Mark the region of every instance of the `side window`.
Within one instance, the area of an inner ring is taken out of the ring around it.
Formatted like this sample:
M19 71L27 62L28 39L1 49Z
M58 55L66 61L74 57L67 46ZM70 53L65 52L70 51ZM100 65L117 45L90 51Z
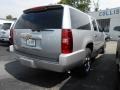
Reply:
M94 30L94 31L98 31L97 28L97 26L95 20L92 21L92 22Z
M70 8L70 11L71 23L73 29L78 29L87 30L91 30L90 22L88 16L83 13L80 12L76 10Z
M116 31L120 31L120 26L116 26L116 28L115 26L113 30Z

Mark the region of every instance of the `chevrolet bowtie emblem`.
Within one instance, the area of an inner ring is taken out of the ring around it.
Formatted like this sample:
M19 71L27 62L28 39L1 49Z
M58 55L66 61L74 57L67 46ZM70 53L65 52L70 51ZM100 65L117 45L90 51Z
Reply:
M29 33L23 33L19 36L22 36L20 37L26 40L33 38L31 37L33 36Z

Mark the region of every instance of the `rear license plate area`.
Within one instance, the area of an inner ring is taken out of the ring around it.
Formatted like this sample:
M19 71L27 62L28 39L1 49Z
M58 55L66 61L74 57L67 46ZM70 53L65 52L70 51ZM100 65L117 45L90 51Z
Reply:
M26 39L26 45L32 47L36 47L36 40L32 39L28 39L27 41Z

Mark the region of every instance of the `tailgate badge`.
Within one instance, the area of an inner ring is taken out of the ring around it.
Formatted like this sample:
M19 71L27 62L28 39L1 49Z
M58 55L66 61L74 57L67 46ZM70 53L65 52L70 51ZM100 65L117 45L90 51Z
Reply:
M22 38L28 40L32 38L32 35L28 33L22 33L21 36Z

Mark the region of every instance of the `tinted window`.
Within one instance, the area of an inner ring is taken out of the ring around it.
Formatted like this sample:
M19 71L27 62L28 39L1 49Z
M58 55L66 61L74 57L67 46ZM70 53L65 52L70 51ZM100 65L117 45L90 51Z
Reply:
M59 8L61 9L56 9L41 11L37 12L27 13L26 14L24 13L17 22L15 26L16 29L33 29L31 30L42 29L40 28L45 29L51 29L49 28L57 29L62 27L62 22L63 12L63 8Z
M78 11L71 9L70 8L71 20L71 24L73 29L80 29L87 30L91 30L90 24L88 16Z
M97 31L97 26L95 20L92 21L92 22L94 30L95 31Z
M120 31L120 26L117 26L115 27L114 28L115 31Z
M11 23L3 23L2 29L6 30L9 29L10 29Z

